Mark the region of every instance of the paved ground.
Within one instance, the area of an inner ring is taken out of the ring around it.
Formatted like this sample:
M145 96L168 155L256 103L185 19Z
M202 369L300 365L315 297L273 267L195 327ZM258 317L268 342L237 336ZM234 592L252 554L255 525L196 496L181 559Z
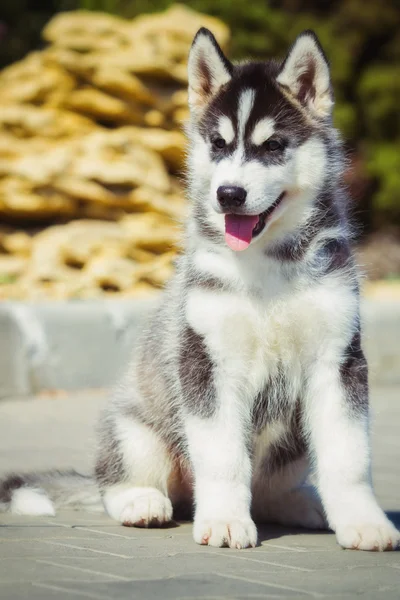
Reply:
M203 600L269 598L349 598L400 600L400 552L380 554L340 550L332 534L295 531L274 527L260 529L260 546L252 550L211 549L198 546L192 541L190 523L163 530L143 530L122 528L103 515L63 512L55 518L27 518L0 514L0 597L5 600L92 599L147 599L178 600L199 598ZM0 403L0 472L72 466L90 469L97 411L104 401L104 395L100 393L69 396L45 396L32 400L13 400ZM374 461L374 476L378 497L400 526L400 388L380 388L373 391L373 405L376 413L373 433Z

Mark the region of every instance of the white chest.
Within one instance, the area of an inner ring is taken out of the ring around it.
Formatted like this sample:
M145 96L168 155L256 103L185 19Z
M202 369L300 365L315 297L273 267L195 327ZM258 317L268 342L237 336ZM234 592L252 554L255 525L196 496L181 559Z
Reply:
M219 292L195 288L189 293L186 316L189 323L204 339L214 361L226 374L237 379L244 377L254 392L261 388L270 377L276 375L279 368L283 368L292 381L300 379L302 371L315 361L322 352L336 353L345 349L351 334L356 306L356 300L350 292L337 286L323 284L298 291L289 285L278 293L258 299L239 292Z

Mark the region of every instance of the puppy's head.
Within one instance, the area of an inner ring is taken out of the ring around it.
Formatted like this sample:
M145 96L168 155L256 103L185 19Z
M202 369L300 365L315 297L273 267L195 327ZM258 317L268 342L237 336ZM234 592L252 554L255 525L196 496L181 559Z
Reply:
M234 65L226 58L211 32L202 28L196 35L190 52L188 68L191 119L189 127L191 146L189 161L189 175L192 193L197 201L203 203L205 211L214 226L225 233L226 243L234 250L243 250L267 235L275 237L294 229L311 211L314 198L323 185L326 176L327 156L324 133L331 123L332 96L328 63L314 32L306 31L297 38L283 62L246 63Z

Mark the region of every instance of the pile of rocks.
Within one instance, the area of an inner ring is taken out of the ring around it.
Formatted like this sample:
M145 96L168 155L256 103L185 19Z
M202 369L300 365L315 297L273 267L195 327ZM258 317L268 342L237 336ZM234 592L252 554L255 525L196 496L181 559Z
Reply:
M7 225L0 229L0 297L25 299L87 297L107 294L144 295L156 289L171 275L173 257L177 253L178 225L185 212L185 203L179 177L184 164L185 140L181 128L187 117L186 62L191 41L198 28L204 25L212 29L223 48L229 41L229 29L218 20L195 12L181 5L174 5L164 13L141 16L130 21L106 14L81 11L60 13L45 28L43 34L48 46L0 72L0 220Z

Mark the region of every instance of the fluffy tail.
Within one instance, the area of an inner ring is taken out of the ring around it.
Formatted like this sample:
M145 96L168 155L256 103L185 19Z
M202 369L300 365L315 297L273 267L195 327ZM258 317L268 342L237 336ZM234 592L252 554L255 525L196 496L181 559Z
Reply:
M0 512L8 511L14 514L27 515L43 515L54 516L57 508L83 509L93 512L103 512L104 508L101 499L100 493L94 478L80 474L74 471L49 471L49 472L20 475L11 475L0 481Z

